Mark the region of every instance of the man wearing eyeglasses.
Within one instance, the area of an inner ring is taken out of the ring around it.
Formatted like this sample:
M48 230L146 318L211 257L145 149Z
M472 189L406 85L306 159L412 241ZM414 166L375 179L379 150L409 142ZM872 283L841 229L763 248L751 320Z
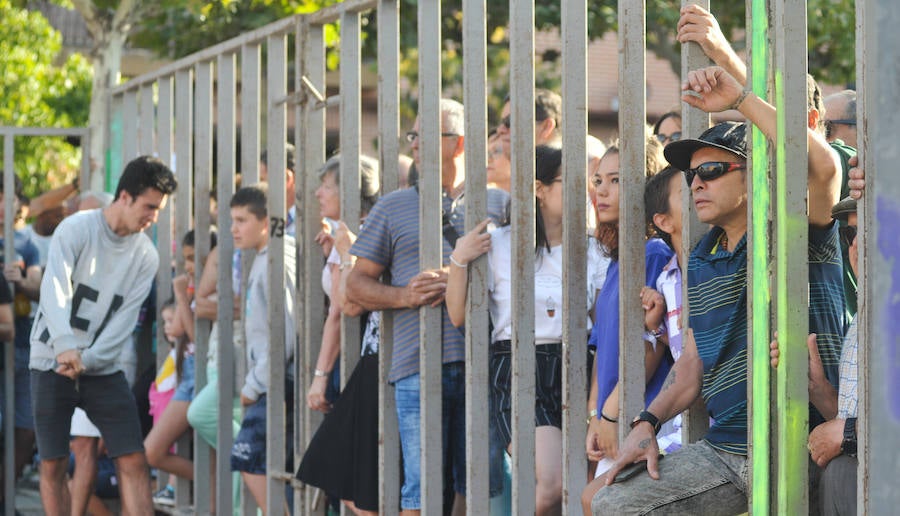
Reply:
M447 269L419 270L419 187L397 190L382 197L369 213L357 239L349 252L358 257L347 281L346 297L369 311L392 310L394 319L392 364L388 379L394 386L401 447L404 460L404 477L400 501L403 515L419 514L421 506L420 458L421 446L427 444L420 440L420 411L419 346L442 345L443 450L450 460L453 473L451 479L459 506L464 502L465 484L465 434L464 335L452 325L443 305L447 279ZM441 98L440 170L424 169L420 152L420 120L405 136L410 143L414 162L421 177L430 174L440 174L442 190L443 228L433 228L443 233L443 263L448 264L456 237L465 231L462 206L456 202L464 192L464 113L462 103ZM419 343L419 306L442 307L442 334L430 342ZM491 494L496 495L503 488L498 482L503 471L496 471L491 476ZM379 277L390 271L391 285L381 283ZM441 434L430 438L441 442Z
M831 142L838 140L855 149L857 145L856 109L857 95L855 91L849 89L827 96L824 100L827 116L825 121L826 131L826 138Z
M658 396L645 411L638 414L612 468L607 472L606 485L592 500L593 514L644 513L658 508L665 512L693 514L713 506L723 513L739 513L747 510L748 424L747 401L747 221L747 125L726 121L705 131L699 138L676 141L665 147L665 156L672 165L684 171L700 221L713 226L693 250L687 268L689 304L706 310L692 310L682 356L675 364ZM839 162L820 132L807 128L810 304L810 331L820 334L818 348L829 383L836 388L843 322L843 302L837 225L831 220L831 208L838 200L840 185ZM776 136L776 109L753 94L719 66L689 72L682 100L709 113L737 109L772 141ZM689 444L660 461L655 434L663 423L688 408L700 395L714 421L703 440ZM641 474L620 482L615 477L624 467L644 459L650 476ZM810 418L823 419L816 411Z
M559 147L561 143L561 125L562 101L560 95L548 89L536 88L534 92L535 102L535 131L534 140L535 146L548 145ZM496 130L503 144L508 159L511 154L510 140L512 120L511 115L510 99L508 95L501 111L501 122Z

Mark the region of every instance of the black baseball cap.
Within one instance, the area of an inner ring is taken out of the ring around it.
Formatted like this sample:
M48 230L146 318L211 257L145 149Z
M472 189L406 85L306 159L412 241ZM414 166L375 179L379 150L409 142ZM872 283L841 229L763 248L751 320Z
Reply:
M857 212L857 201L848 196L843 199L833 206L831 212L832 219L847 221L849 214Z
M706 130L696 139L685 139L676 141L669 144L664 148L664 156L672 166L682 171L689 169L692 156L698 150L702 148L716 148L731 152L747 160L747 124L729 121L718 124Z

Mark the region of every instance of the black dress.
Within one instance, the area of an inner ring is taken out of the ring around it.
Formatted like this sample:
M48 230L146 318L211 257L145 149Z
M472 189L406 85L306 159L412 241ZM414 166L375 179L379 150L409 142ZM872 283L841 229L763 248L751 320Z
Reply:
M361 510L378 511L379 478L378 461L378 354L369 352L361 357L339 398L324 419L311 440L296 473L296 478L308 485L318 487L330 496L352 501ZM367 338L377 338L377 330L379 323L366 325Z

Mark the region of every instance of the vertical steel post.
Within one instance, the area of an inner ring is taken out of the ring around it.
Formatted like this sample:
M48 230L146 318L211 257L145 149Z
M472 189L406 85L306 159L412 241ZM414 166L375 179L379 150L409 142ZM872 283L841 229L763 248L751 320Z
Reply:
M619 1L619 97L620 101L619 122L620 145L619 158L619 264L619 358L619 436L622 441L629 430L628 422L644 407L645 376L644 369L644 348L642 344L644 339L644 315L638 300L645 276L645 226L643 193L646 180L646 141L645 2L641 1Z
M706 231L705 225L700 222L696 215L690 185L682 183L682 248L675 251L682 254L680 264L682 271L686 271L688 259L693 248ZM709 426L709 417L702 400L698 400L690 409L683 414L682 423L682 443L695 442L702 438ZM696 138L710 126L710 116L701 110L682 102L682 136L688 138ZM698 43L691 42L682 44L681 65L681 77L687 77L688 72L708 66L710 61ZM682 328L689 328L688 282L683 280L682 289L683 303L681 317ZM710 9L710 0L682 0L681 6L695 4L708 10Z
M123 169L125 162L123 155L124 150L122 118L123 120L123 108L124 94L120 93L111 96L109 110L109 126L108 141L109 147L107 153L105 171L101 187L107 191L112 190L116 187L116 181L113 177L117 178Z
M218 255L217 284L217 317L218 337L216 355L216 366L218 389L218 405L215 497L217 514L232 514L232 472L230 466L230 456L233 443L233 412L235 387L234 370L234 341L233 320L234 306L232 272L232 262L234 243L230 237L231 219L228 204L235 191L236 106L236 53L220 54L217 59L217 150L216 185L218 240L216 251Z
M510 83L512 202L511 216L513 251L511 261L512 270L519 272L518 280L512 284L512 374L511 389L513 393L511 418L513 479L512 488L512 510L514 514L532 514L535 509L535 434L534 430L535 354L534 325L535 302L534 297L535 219L534 168L535 164L534 137L534 5L531 0L510 0L510 41L515 42L510 49Z
M441 33L440 2L425 2L418 5L419 78L419 149L422 167L419 172L420 230L420 270L436 269L442 266L442 233L436 229L441 227L441 175L442 117L440 105L441 93ZM442 509L443 487L443 446L426 446L433 436L442 435L442 307L423 306L419 309L420 317L419 348L421 440L421 509L424 514L439 514Z
M898 34L896 28L900 22L900 4L885 0L859 0L857 14L858 34L857 61L858 79L861 83L862 103L857 105L857 113L861 115L860 142L860 161L866 173L866 189L859 206L860 294L861 301L859 332L859 410L860 465L857 482L859 487L857 505L861 514L887 514L896 512L900 499L894 480L900 471L900 459L896 453L900 424L900 390L898 386L900 355L900 330L897 316L900 310L900 246L894 229L900 214L900 180L895 171L900 155L896 143L890 136L899 91L900 69L896 57Z
M175 172L178 180L179 188L175 195L175 214L176 226L175 239L177 243L176 254L176 271L180 274L184 272L184 261L182 253L181 241L191 227L193 187L192 155L193 115L193 71L188 68L175 71ZM190 505L190 481L178 477L176 483L176 507L183 508ZM185 436L178 440L176 447L178 455L189 457L190 439Z
M489 375L489 339L489 323L487 289L487 260L485 255L469 264L469 276L466 311L466 415L466 503L467 515L489 514L490 459L489 454L489 402L488 397ZM486 4L484 0L464 0L463 5L463 41L464 69L463 78L465 115L465 165L466 175L465 210L466 230L470 230L487 216L487 172L486 168L487 110L484 93L487 89L486 74Z
M585 388L589 381L585 348L587 340L586 322L588 318L585 296L587 280L585 234L586 206L583 200L586 196L588 163L586 146L587 124L587 1L563 1L561 25L563 44L562 59L563 139L563 205L567 207L567 215L563 220L563 276L564 292L562 312L565 316L563 330L563 492L563 511L568 514L576 514L581 510L580 497L587 476L584 448L586 433L584 422L587 395Z
M808 254L808 223L806 205L808 178L807 131L806 74L807 66L806 41L806 3L787 0L775 0L775 93L777 113L775 251L777 327L779 338L788 345L781 346L781 363L776 372L777 390L777 508L779 514L801 514L807 512L808 477L808 452L805 448L808 434L808 354L804 346L794 345L805 341L808 330L808 262L801 258Z
M166 301L172 298L172 274L171 265L172 261L173 217L177 193L169 201L160 213L157 224L157 246L160 266L157 275L157 307L161 308ZM158 80L157 85L158 93L157 116L157 152L160 159L171 168L175 165L172 163L173 95L173 85L171 76L167 76ZM157 324L157 368L163 364L169 352L170 345L165 336L163 324ZM158 321L162 320L157 312Z
M286 445L285 426L285 351L287 346L295 347L295 342L285 341L285 261L284 218L286 211L285 178L286 107L282 100L287 94L287 42L284 34L267 37L267 129L268 213L271 223L270 237L268 243L268 291L269 355L266 429L267 433L266 462L267 466L266 497L266 513L273 514L283 511L285 506L285 497L283 477Z
M340 147L341 151L340 176L340 200L341 218L354 233L358 232L358 226L360 218L360 166L361 84L361 52L360 13L348 10L342 13L340 26L341 34L340 53L341 57L340 88ZM360 355L358 346L361 322L360 317L347 317L342 315L340 326L341 335L340 366L340 382L342 389L353 372ZM337 277L332 281L340 281Z
M154 148L154 98L153 83L144 84L140 89L140 101L138 118L137 122L139 131L138 152L139 155L152 155Z
M210 249L209 231L210 227L210 194L212 186L213 108L213 61L204 61L196 64L195 99L195 118L193 138L195 149L194 178L194 186L195 268L194 285L199 285L206 259ZM193 437L194 495L194 510L196 514L208 514L210 510L210 448L195 429ZM196 316L194 321L195 331L195 378L194 393L199 392L207 383L207 362L210 327L210 321Z
M15 472L15 418L13 414L15 403L15 349L13 341L4 346L4 361L7 365L4 369L5 406L11 408L3 419L4 437L4 493L11 494L15 492L16 477ZM3 192L15 192L14 174L14 135L11 131L3 135L4 152L3 185ZM4 205L4 235L13 235L14 203L7 201ZM4 256L9 257L15 256L14 239L9 237L4 239ZM4 503L5 514L15 514L15 496L5 496ZM10 285L11 292L15 286Z
M295 176L302 189L302 200L298 214L297 233L299 242L306 246L310 246L321 227L321 218L318 204L315 199L315 191L319 184L316 172L325 161L325 108L318 106L314 97L307 92L306 101L302 106L303 123L296 127L300 130L299 169ZM299 286L297 298L301 324L298 328L304 347L302 376L303 393L313 381L313 370L320 350L325 314L323 305L324 293L321 284L322 258L317 249L302 254L298 272ZM323 26L304 23L301 29L303 60L300 75L307 80L319 91L325 91L325 47ZM322 420L321 414L308 408L302 400L296 406L303 409L303 449L305 449ZM312 511L315 488L306 488L304 505L307 514Z
M138 156L138 106L137 89L128 89L123 96L123 125L122 129L123 147L123 161L127 163Z
M397 176L399 148L398 136L399 130L399 0L379 0L377 11L378 33L378 106L379 146L382 194L388 193L396 189L398 184ZM387 383L393 352L393 313L387 310L382 312L380 333L378 386L379 392L379 470L381 474L379 492L379 512L383 514L394 512L399 505L400 477L401 473L399 459L401 454L395 400L392 387Z

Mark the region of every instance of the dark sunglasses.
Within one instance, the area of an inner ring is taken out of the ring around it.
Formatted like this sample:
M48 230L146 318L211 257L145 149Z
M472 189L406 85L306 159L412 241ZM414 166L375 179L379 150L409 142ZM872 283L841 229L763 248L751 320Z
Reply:
M668 135L660 133L655 135L659 142L666 145L666 142L674 142L680 140L682 135L681 131L676 131Z
M852 244L857 235L857 226L848 225L842 226L838 229L840 237L842 243L844 248L849 248Z
M689 187L692 183L695 175L705 182L713 180L718 178L729 172L737 170L744 170L747 166L743 163L721 162L706 162L695 168L684 170L685 177Z
M857 119L835 119L833 120L825 120L824 124L826 132L826 138L830 138L832 134L834 129L834 125L840 125L857 126Z

